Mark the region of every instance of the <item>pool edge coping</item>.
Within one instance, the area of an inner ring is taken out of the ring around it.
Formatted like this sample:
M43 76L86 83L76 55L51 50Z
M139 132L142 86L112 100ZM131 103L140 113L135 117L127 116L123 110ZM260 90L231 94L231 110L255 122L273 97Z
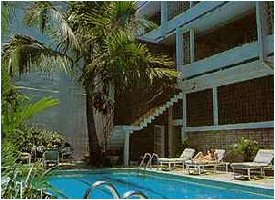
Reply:
M209 177L198 176L194 176L186 174L176 174L172 173L169 171L159 171L147 169L144 171L149 172L151 172L156 174L160 174L171 175L175 177L185 177L193 179L202 180L215 181L217 182L235 184L241 186L246 186L256 188L266 189L270 190L274 190L274 184L273 187L272 187L261 185L250 184L250 183L233 182L229 180L213 179L212 179ZM79 168L81 169L59 169L57 170L72 171L89 171L93 170L97 171L110 170L124 170L122 169L129 170L142 170L138 168L106 168L94 169L90 168L84 169ZM274 180L273 181L274 183Z

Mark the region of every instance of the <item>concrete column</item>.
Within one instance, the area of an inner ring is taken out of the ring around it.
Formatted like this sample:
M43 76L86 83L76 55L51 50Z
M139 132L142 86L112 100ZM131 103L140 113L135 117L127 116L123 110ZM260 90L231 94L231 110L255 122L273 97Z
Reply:
M161 1L161 28L162 36L165 36L167 28L168 14L168 10L166 9L168 9L167 5L167 1Z
M176 57L177 71L181 71L181 70L183 63L183 35L182 31L178 28L176 30Z
M190 31L190 63L193 63L195 60L195 32L194 28L191 28Z
M187 121L187 115L186 108L187 110L186 101L186 94L183 94L182 101L183 105L182 106L183 111L182 122L182 132L181 136L182 134L182 139L186 137L186 133Z
M166 9L168 9L167 5L167 1L161 1L161 24L164 25L162 24L167 24L168 18L168 10Z
M256 18L257 28L257 32L259 47L259 57L261 61L262 61L266 59L266 55L265 48L264 39L267 35L268 31L268 25L267 18L266 14L264 10L264 2L256 1Z
M218 98L217 91L217 87L214 87L213 90L213 113L214 121L214 125L218 125Z
M124 164L124 167L128 167L129 165L129 145L130 133L128 131L124 131L124 138L125 136L124 145L124 156L123 160Z
M170 157L174 156L172 155L173 153L173 108L172 106L168 108L168 145L169 143L168 148L168 156Z

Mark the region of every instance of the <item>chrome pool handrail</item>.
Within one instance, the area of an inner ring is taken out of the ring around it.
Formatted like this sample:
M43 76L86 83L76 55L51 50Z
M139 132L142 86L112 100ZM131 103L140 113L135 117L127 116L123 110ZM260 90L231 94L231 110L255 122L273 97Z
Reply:
M104 181L99 181L95 182L90 188L88 188L84 194L83 199L88 199L92 193L95 189L101 186L104 186L111 191L111 195L112 194L114 199L120 199L119 193L118 192L115 187L111 183Z
M139 197L143 199L148 199L148 198L145 194L140 191L129 191L127 192L126 192L123 194L122 199L129 199L131 197L135 197L133 196L138 197Z
M93 191L97 188L101 186L104 186L111 191L112 194L114 199L121 199L121 198L118 192L114 186L114 185L108 182L104 181L98 181L93 184L92 185L91 187L87 189L83 197L83 199L87 199L91 196ZM140 191L128 191L123 194L122 199L127 199L131 197L139 197L144 199L148 199L148 198L145 194Z
M157 169L159 169L158 165L159 167L159 158L158 154L154 153L151 155L151 157L147 164L147 166L149 162L150 166L150 169L152 169L152 161L154 157L158 160L156 160L157 165Z
M149 160L145 166L144 165L144 169L146 169L150 160L151 160L151 156L152 157L150 153L145 153L143 157L142 156L142 160L139 166L140 169L145 163L145 160L147 156L149 156Z

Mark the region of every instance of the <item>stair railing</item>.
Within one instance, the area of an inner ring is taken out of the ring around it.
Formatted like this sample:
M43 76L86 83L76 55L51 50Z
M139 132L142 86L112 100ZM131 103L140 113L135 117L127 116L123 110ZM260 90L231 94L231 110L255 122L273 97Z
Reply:
M156 158L157 169L159 169L159 158L158 154L154 153L153 153L148 163L147 164L149 163L150 165L150 169L152 169L152 164L153 158Z
M147 168L148 164L151 159L151 157L152 157L150 153L145 153L143 157L142 156L142 160L139 166L139 169L141 169L144 164L144 170ZM147 163L145 165L145 160L148 156L149 158L149 159Z

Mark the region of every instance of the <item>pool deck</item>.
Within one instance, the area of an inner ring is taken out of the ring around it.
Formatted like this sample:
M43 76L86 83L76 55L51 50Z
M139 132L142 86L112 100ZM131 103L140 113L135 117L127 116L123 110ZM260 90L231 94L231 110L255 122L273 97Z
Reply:
M219 181L234 183L242 185L252 186L257 187L261 187L270 189L274 189L274 177L268 176L266 176L265 178L253 179L249 180L251 181L245 180L238 180L234 179L234 177L233 173L229 172L226 173L222 171L223 172L219 171L215 174L213 173L209 173L198 175L189 175L187 171L182 169L175 169L170 171L166 171L158 170L156 168L151 170L149 168L148 171L152 171L161 173L177 175L182 176L195 178L200 179L216 180Z
M170 174L188 177L194 178L201 179L215 180L220 181L233 183L243 185L258 187L266 188L270 189L274 189L274 177L272 176L265 176L265 178L263 178L251 179L250 181L246 180L238 180L234 179L234 176L232 172L218 171L214 174L214 173L210 171L204 174L198 175L189 175L187 171L181 168L176 168L170 171L157 170L157 168L154 168L145 170L150 171L166 174ZM68 164L70 163L64 163L64 165L72 169L85 169L84 165L74 163ZM140 169L135 166L133 166L129 168L107 168L110 169ZM90 168L85 168L88 169Z

